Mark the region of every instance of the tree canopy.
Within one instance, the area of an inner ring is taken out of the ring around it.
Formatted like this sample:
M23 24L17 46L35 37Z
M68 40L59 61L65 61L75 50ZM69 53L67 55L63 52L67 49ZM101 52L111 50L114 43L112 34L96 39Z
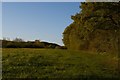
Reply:
M87 50L101 52L113 52L118 51L118 45L120 45L119 41L120 41L119 35L120 35L120 2L87 2L82 2L80 7L82 10L80 12L73 16L71 16L71 19L75 21L68 26L67 26L63 33L63 42L68 49L83 50Z

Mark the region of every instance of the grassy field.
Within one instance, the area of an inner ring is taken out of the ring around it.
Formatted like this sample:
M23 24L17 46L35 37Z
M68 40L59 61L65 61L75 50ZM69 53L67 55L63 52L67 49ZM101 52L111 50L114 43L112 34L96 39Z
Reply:
M23 48L19 49L9 49L5 48L7 49L2 49L2 67L3 65L2 72L2 77L5 78L85 78L89 79L94 78L118 78L118 59L117 55L105 54L99 54L82 51L74 51L55 49L27 49Z

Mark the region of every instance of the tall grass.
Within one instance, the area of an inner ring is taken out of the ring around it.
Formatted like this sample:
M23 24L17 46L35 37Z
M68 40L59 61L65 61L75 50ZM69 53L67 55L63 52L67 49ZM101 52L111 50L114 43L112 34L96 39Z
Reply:
M85 78L89 79L94 78L118 78L118 59L117 55L105 54L101 55L101 54L92 53L84 51L72 51L68 50L52 49L28 49L22 48L18 49L14 49L10 48L12 49L2 49L2 66L3 64L2 74L3 78Z

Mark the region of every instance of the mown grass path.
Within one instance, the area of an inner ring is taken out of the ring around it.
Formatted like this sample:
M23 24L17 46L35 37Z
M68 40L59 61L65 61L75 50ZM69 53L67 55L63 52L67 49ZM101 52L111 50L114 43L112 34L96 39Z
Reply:
M7 49L2 49L2 74L3 78L118 78L118 59L117 55L105 54L104 55L82 51L72 51L68 50L52 49L27 49L23 48L17 49L18 48L14 49L10 48L10 49L5 48Z

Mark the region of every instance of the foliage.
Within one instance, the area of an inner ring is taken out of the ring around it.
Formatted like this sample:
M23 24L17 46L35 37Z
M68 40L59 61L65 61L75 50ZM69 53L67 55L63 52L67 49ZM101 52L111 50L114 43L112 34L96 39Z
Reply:
M0 42L2 42L2 46L0 47L5 48L52 48L53 49L58 46L58 47L62 47L60 45L53 43L43 42L37 41L39 40L32 41L28 41L26 42L21 39L16 38L15 40L11 41L5 40L1 40Z
M16 38L12 41L17 42L24 42L24 40L20 38Z
M80 12L73 16L71 16L71 20L72 19L75 21L72 23L64 30L63 35L63 42L68 49L85 50L97 51L104 52L115 52L119 50L118 47L118 45L120 45L119 41L120 41L119 37L120 23L120 2L116 3L112 2L113 3L107 2L109 3L101 2L102 3L93 2L89 3L91 2L85 3L86 2L82 3L81 4L80 8L82 9ZM97 47L95 47L99 45L102 48ZM108 49L107 48L107 47L112 47ZM103 44L105 45L100 45ZM115 50L114 48L115 46Z
M0 40L0 48L2 48L2 40Z

